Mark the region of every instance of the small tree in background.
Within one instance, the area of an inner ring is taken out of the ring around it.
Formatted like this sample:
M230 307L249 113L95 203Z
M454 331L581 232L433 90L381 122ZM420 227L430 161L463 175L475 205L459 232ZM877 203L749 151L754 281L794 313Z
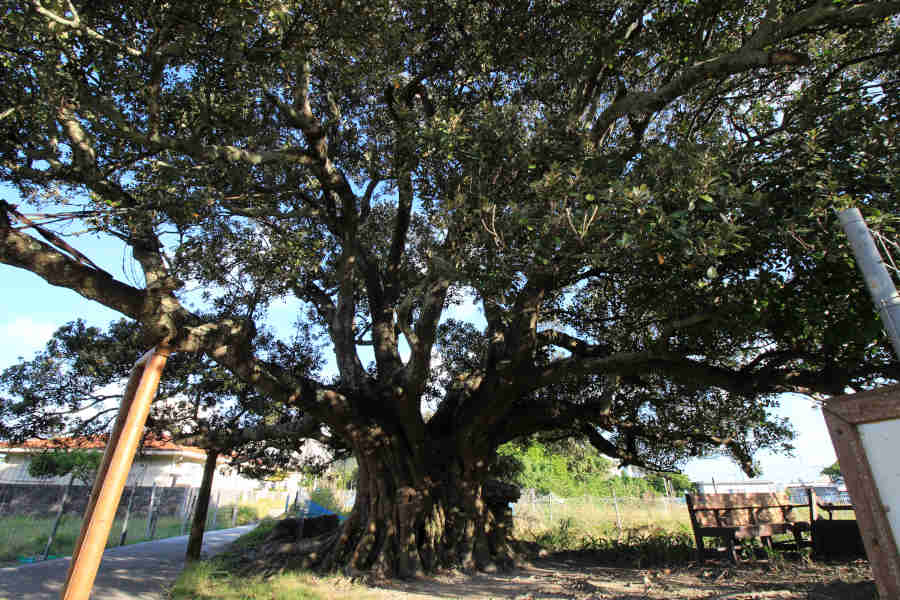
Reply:
M90 485L94 478L102 457L99 452L82 450L54 450L37 454L31 461L28 468L28 473L33 477L44 479L69 475L69 479L42 557L43 561L47 559L67 505L73 484L77 480L86 485Z
M678 495L690 491L692 486L689 477L680 473L651 473L644 476L651 487L656 491L662 494L669 495Z
M35 437L102 436L107 433L118 408L122 388L136 359L144 350L142 327L134 321L122 320L112 322L104 331L76 320L58 329L42 351L0 372L0 390L10 393L8 398L0 397L0 438L16 442ZM229 456L233 464L245 475L258 478L297 468L299 464L296 454L283 449L283 436L296 434L290 407L268 402L250 386L244 384L210 361L195 355L180 353L169 360L147 423L147 433L202 448L211 456ZM188 560L199 558L216 462L214 458L206 462L201 493L196 506L187 553ZM44 453L34 465L36 476L47 477L68 473L59 469L79 468L77 453ZM304 360L295 362L295 369L316 370L318 363L317 355L300 331L295 344L273 343L269 351L275 353L303 350Z
M830 478L833 483L843 483L844 479L840 467L839 462L836 462L829 466L823 469L820 473Z

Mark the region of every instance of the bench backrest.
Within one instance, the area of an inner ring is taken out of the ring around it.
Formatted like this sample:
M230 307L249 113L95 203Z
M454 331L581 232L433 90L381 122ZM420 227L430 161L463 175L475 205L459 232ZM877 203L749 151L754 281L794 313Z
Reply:
M773 523L795 522L799 520L798 515L791 507L792 503L786 493L736 493L734 494L687 494L687 501L692 520L700 527L727 527Z

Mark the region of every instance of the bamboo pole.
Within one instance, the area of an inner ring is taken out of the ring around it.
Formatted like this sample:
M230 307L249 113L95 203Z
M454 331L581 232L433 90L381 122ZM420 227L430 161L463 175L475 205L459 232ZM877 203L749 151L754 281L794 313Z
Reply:
M126 482L161 375L170 351L165 348L154 348L142 356L133 367L113 429L96 478L61 596L61 600L88 600L114 519L116 510Z

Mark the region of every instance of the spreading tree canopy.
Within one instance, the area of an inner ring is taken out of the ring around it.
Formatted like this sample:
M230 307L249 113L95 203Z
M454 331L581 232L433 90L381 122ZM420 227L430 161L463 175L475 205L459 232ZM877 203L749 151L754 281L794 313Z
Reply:
M339 438L359 461L359 491L352 515L316 555L323 564L405 575L451 563L478 568L509 560L503 501L485 483L499 444L539 432L584 436L602 452L626 462L671 469L687 456L724 446L752 473L754 450L783 443L786 428L765 417L776 393L832 394L899 376L832 212L851 203L861 207L873 226L887 234L897 219L899 1L586 1L484 2L227 0L218 2L10 1L0 9L0 174L30 205L0 209L0 261L77 292L141 323L147 343L207 357L293 416L294 433ZM327 343L337 374L331 380L310 376L301 345L258 342L268 306L287 299ZM142 283L120 281L97 267L58 226L74 220L80 230L115 236L130 248ZM484 322L450 318L449 309L465 302L478 307Z
M41 352L0 372L0 438L20 443L31 438L100 437L108 433L118 410L125 383L129 379L135 358L145 349L140 323L124 320L111 323L106 331L87 325L81 320L68 323L55 332ZM181 443L199 447L227 456L235 466L248 475L261 477L298 467L321 469L326 462L301 462L294 443L297 411L289 406L270 403L250 385L238 379L206 356L194 353L177 353L167 362L166 376L160 383L145 429L145 438L160 439L171 438ZM312 373L317 371L319 355L315 348L307 345L302 356L295 357L293 367ZM265 335L259 335L256 342L277 352L280 343Z

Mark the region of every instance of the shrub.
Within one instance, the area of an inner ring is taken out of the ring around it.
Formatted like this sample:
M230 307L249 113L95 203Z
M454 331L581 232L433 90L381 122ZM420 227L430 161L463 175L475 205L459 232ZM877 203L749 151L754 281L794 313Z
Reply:
M340 513L342 512L341 508L336 499L332 490L328 488L318 488L310 493L310 500L323 507L336 513Z

